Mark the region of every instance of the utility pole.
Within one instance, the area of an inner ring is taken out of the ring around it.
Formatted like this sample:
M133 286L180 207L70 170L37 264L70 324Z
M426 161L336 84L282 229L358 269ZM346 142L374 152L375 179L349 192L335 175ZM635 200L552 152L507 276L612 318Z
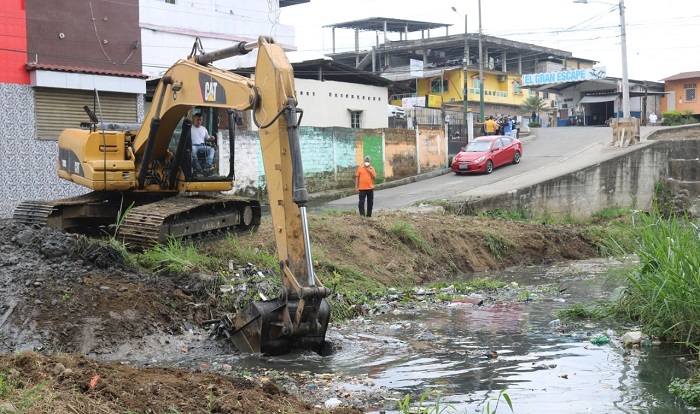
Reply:
M478 7L479 28L478 39L479 61L480 99L480 122L484 123L484 87L483 64L482 37L482 31L481 8L481 0L478 0Z
M463 70L464 74L463 87L463 107L464 125L468 127L468 98L469 88L468 71L469 57L468 34L468 23L467 14L464 14L464 39L463 62ZM457 9L454 7L450 8L457 14L461 16Z
M626 28L625 19L625 11L624 0L620 0L619 5L621 36L622 67L622 103L623 117L625 120L629 120L631 116L630 109L630 103L629 86L627 62Z

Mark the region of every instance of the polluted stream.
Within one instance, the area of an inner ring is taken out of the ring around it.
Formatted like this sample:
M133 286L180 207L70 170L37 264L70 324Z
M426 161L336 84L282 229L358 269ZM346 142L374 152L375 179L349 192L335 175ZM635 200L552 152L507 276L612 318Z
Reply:
M618 284L608 274L615 263L604 260L590 260L542 267L521 268L470 276L508 282L511 286L494 298L484 294L482 306L475 305L473 300L437 303L431 292L413 292L413 301L392 303L389 299L377 305L378 314L330 326L326 337L334 350L327 356L294 352L277 358L236 353L214 355L194 348L181 358L153 360L153 364L231 372L272 379L282 388L318 406L355 405L371 413L399 413L397 402L409 395L414 406L424 397L423 406L437 408L445 413L486 413L487 403L493 411L500 391L506 389L516 413L677 413L696 412L669 393L668 385L673 378L686 378L688 374L680 348L643 341L640 346L624 348L621 338L626 329L592 323L566 325L557 319L557 312L575 305L607 300ZM604 334L610 342L595 345L591 339ZM498 413L511 412L502 398ZM201 338L200 345L210 342Z

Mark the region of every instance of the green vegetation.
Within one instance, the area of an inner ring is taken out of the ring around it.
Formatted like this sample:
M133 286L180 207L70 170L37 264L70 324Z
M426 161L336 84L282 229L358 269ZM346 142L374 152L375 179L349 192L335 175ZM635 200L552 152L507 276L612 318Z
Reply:
M603 310L597 307L588 307L583 304L577 304L565 309L560 311L556 314L558 318L562 319L571 320L598 320L604 318L605 314Z
M212 259L207 256L200 253L192 242L182 241L173 238L169 238L166 245L159 244L133 257L135 263L148 270L155 273L183 273L206 268L212 264Z
M42 391L50 381L45 381L29 389L24 389L22 384L17 382L9 381L6 376L0 373L0 401L9 402L14 409L12 413L28 413L37 401L48 397ZM6 412L0 408L1 412Z
M352 303L366 302L372 297L386 293L387 288L383 285L369 278L353 267L341 265L336 265L328 263L324 263L318 269L319 275L324 281L324 285L336 293L343 296Z
M439 414L458 413L452 404L441 405L440 394L436 393L435 401L434 405L426 406L426 401L431 392L426 390L421 396L418 402L412 406L410 394L407 394L404 399L397 402L400 414ZM506 393L507 389L501 389L497 398L491 398L487 403L483 413L488 414L497 414L499 405L502 399L507 404L511 412L514 412L512 402L508 394ZM468 414L467 408L460 412L459 413ZM495 406L491 408L491 402L495 402Z
M684 343L697 348L700 344L700 254L700 240L698 236L698 228L688 220L675 217L664 218L656 207L652 213L635 215L632 225L635 243L630 250L639 257L639 263L628 271L626 276L630 286L625 296L615 304L618 315L626 315L634 321L643 324L647 333L672 341ZM617 245L617 251L620 256L628 254L631 246Z
M483 231L482 237L487 246L489 250L494 256L498 260L502 260L503 256L508 250L516 247L516 245L510 240L504 236L499 233L491 231Z
M446 288L450 286L454 286L455 292L466 293L478 290L495 291L508 285L508 283L501 281L486 279L473 279L468 281L455 283L451 282L437 282L430 285L430 288L439 289Z
M478 215L484 217L502 219L514 221L521 222L529 221L532 217L530 212L522 206L516 210L514 209L497 209L479 213Z
M222 243L217 243L215 256L220 257L225 257L232 261L236 264L243 265L248 263L252 263L263 269L279 269L279 264L276 253L259 246L252 247L247 243L243 242L246 236L229 235ZM222 266L227 264L221 263Z
M520 110L525 113L530 113L539 116L539 114L547 105L545 100L538 95L533 95L535 96L530 96L525 99L520 106ZM541 124L537 123L538 128ZM529 123L533 125L533 122Z
M593 221L610 221L621 218L627 217L634 212L630 209L625 207L614 206L616 207L610 207L595 213L591 216Z
M698 122L693 116L693 110L686 110L683 112L676 110L670 111L662 112L662 116L664 120L664 124L671 125L671 126L680 125L693 124Z
M478 216L487 218L508 220L517 222L532 223L561 224L576 224L580 225L593 224L600 222L606 224L611 221L617 221L621 219L625 219L635 212L635 210L623 207L611 207L592 214L590 219L578 219L570 215L554 217L546 213L539 215L534 214L526 206L522 205L515 209L495 209L477 213Z
M432 254L433 250L432 248L418 232L415 227L415 226L410 223L401 220L397 220L387 229L389 233L403 242L412 246L427 254Z
M700 376L696 375L687 380L679 379L674 379L669 386L669 391L685 401L689 404L695 406L700 406Z

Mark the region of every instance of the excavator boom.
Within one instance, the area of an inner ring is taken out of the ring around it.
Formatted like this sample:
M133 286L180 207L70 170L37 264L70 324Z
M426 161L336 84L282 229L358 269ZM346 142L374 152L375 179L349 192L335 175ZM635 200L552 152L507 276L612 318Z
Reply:
M305 187L298 132L296 100L292 67L280 46L261 37L259 41L258 55L255 74L255 84L258 91L260 102L255 108L255 118L258 125L271 213L283 285L277 300L255 303L237 315L230 334L235 345L243 351L276 354L287 352L290 348L302 348L321 352L325 342L325 335L330 317L330 307L326 299L330 292L315 276L313 269L306 211L309 196Z

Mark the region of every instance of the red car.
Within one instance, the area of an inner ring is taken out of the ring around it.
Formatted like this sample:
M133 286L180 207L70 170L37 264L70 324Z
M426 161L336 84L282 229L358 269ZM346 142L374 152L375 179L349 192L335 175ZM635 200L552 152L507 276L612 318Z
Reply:
M474 172L481 172L489 174L497 167L509 163L517 164L521 161L522 153L522 144L520 140L507 136L486 136L477 138L471 142L459 153L454 158L451 167L453 172L459 175L463 173Z

